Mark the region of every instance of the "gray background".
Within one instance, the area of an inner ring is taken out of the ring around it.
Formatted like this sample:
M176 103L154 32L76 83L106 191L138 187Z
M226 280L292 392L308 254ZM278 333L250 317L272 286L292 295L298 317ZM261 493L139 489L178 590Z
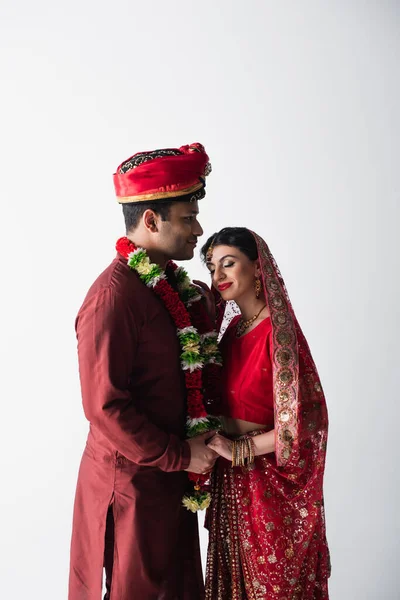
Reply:
M343 1L132 1L120 2L3 0L0 7L1 82L0 113L2 322L0 339L1 381L1 596L10 600L63 600L66 594L72 504L78 465L87 429L81 408L73 325L75 315L90 283L112 258L115 238L123 233L122 216L113 196L112 172L121 161L136 151L200 141L206 146L215 170L208 180L208 194L201 204L201 220L207 235L225 225L248 225L266 238L282 270L298 316L312 348L329 402L331 428L326 476L327 523L333 566L331 597L335 600L399 599L398 425L399 247L399 2ZM192 276L207 278L197 258L189 265Z

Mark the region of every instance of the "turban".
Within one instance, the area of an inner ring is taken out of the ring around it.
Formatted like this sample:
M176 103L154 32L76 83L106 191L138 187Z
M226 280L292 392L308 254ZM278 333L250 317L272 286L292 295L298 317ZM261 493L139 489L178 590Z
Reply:
M211 171L211 166L203 145L196 143L189 145L183 146L178 149L163 149L138 153L121 163L113 177L118 203L136 203L145 201L150 202L160 200L169 200L192 201L202 199L205 195L205 178Z

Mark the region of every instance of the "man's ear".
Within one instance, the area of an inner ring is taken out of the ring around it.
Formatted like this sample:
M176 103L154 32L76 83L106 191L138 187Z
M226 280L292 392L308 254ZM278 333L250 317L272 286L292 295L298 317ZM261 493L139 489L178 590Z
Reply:
M159 215L154 211L150 209L147 209L143 214L142 218L145 228L152 233L154 233L158 231L158 227Z

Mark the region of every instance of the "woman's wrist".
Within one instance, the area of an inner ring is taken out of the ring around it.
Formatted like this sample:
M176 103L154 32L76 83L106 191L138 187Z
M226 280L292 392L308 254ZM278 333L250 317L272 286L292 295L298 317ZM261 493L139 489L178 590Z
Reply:
M253 438L255 449L255 456L260 456L265 454L269 454L275 451L275 429L268 432L257 436Z
M256 451L253 438L246 435L232 442L232 466L234 467L238 466L241 467L252 464L254 461Z

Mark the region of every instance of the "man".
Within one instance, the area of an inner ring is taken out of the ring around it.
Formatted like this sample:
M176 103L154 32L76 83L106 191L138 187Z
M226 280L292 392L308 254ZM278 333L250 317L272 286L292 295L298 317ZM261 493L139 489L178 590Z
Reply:
M79 312L76 323L80 377L84 410L91 427L80 468L75 502L71 552L69 600L100 600L104 564L106 575L106 600L201 600L204 596L196 516L183 508L182 503L188 480L185 471L203 473L211 470L217 455L206 446L207 434L184 442L186 410L186 390L181 366L178 336L170 313L152 288L145 285L137 273L128 266L126 258L119 254L92 285ZM198 236L203 233L198 220L198 202L205 194L205 177L209 171L208 157L200 143L178 149L166 149L136 154L121 165L114 176L115 188L124 213L128 242L145 249L150 262L164 268L170 259L187 260L192 259Z

